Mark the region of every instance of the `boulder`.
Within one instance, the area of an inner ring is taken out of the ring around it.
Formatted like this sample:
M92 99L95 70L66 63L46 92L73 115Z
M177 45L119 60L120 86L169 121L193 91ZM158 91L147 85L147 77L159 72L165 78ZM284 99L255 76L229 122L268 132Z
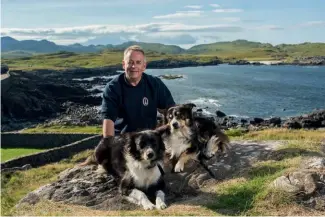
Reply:
M216 114L218 118L226 117L227 115L223 112L219 110L218 111L217 109Z
M321 157L313 157L306 160L302 163L302 168L298 171L292 172L285 176L278 177L271 185L275 188L282 191L296 195L296 200L301 203L311 208L319 210L325 211L325 205L324 201L325 195L325 158Z
M1 74L5 74L9 71L9 67L5 64L1 64Z
M297 129L304 128L309 129L313 129L323 127L325 127L324 123L325 119L325 109L321 109L323 110L317 110L309 114L299 116L290 118L283 123L282 126L286 128Z

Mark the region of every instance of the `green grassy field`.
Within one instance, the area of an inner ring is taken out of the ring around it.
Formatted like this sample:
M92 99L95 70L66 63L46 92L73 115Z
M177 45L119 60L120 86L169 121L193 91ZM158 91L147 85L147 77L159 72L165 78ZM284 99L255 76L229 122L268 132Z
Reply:
M21 132L24 133L45 133L49 132L64 133L96 133L100 134L102 131L102 127L100 126L62 126L57 125L48 127L40 126L39 126L22 130Z
M3 162L18 157L35 153L40 152L46 149L36 149L18 148L1 148L1 162Z
M140 210L128 211L107 211L95 210L84 207L46 201L42 201L34 206L26 206L21 209L17 210L13 207L17 202L29 192L38 188L41 186L56 180L59 173L64 170L72 167L90 154L92 150L88 150L60 162L25 171L17 171L10 175L2 174L1 214L4 215L65 216L72 215L76 216L131 215L194 215L198 216L207 215L309 215L313 216L322 214L319 212L307 209L300 205L294 202L292 195L281 193L267 187L274 179L291 171L298 167L304 158L304 153L300 151L295 154L287 153L287 156L277 160L272 160L260 161L243 171L240 177L235 177L232 179L221 181L207 190L213 197L206 201L204 199L197 205L188 205L173 204L165 210L161 211L145 211ZM288 141L278 150L285 150L292 147L308 152L312 151L324 156L321 150L321 141L325 136L325 132L320 130L300 130L271 129L267 130L245 133L241 132L229 131L227 133L232 140L283 140ZM73 128L71 131L80 132L79 128ZM41 130L40 126L37 130Z
M10 69L23 70L46 69L53 69L60 70L70 68L90 68L107 66L120 65L123 58L123 52L115 52L106 51L99 53L94 53L78 54L70 52L62 52L50 54L36 55L36 56L13 59L2 59L3 64L8 65ZM156 53L154 52L148 52L146 55L147 61L151 61L163 59L184 60L194 60L200 62L206 62L210 61L216 57L215 55L199 55L181 54L177 55Z

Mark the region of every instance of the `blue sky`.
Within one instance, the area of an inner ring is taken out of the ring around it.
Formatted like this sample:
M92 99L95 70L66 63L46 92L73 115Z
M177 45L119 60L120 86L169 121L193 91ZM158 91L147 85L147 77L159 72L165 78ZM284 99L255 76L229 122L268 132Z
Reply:
M38 40L45 39L52 41L58 44L67 44L80 43L85 45L92 44L119 44L130 40L178 45L185 48L204 43L213 43L219 41L230 41L238 39L244 39L253 41L266 42L276 45L282 43L325 42L325 0L275 0L269 1L261 0L158 0L31 0L1 0L1 36L10 36L19 40L34 39Z

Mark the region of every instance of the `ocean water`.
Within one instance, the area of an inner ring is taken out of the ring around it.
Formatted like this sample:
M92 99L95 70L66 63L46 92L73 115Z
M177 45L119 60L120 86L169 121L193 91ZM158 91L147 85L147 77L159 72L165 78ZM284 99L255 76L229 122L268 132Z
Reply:
M325 67L279 66L240 66L223 64L216 66L192 67L169 69L147 69L145 73L157 76L165 74L180 75L185 76L181 79L167 80L163 80L170 90L176 102L177 103L194 102L198 108L202 108L205 114L213 116L216 110L220 110L224 112L228 115L247 118L252 117L258 117L267 118L277 116L285 118L312 112L314 109L325 108Z
M169 74L181 74L185 78L172 80L163 80L171 91L174 98L177 103L192 102L204 110L206 114L215 115L215 110L220 110L229 115L240 117L261 117L266 118L274 116L287 117L299 115L313 111L314 109L325 108L325 67L310 66L306 67L298 66L247 66L225 65L220 65L216 66L192 67L172 69L147 69L146 73L154 75Z

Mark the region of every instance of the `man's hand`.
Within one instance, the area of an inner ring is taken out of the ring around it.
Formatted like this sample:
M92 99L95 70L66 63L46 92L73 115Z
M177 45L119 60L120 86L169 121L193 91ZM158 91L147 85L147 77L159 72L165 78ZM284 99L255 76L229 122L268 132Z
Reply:
M110 136L114 136L115 134L114 122L112 120L108 119L104 119L103 122L103 137L105 138Z

